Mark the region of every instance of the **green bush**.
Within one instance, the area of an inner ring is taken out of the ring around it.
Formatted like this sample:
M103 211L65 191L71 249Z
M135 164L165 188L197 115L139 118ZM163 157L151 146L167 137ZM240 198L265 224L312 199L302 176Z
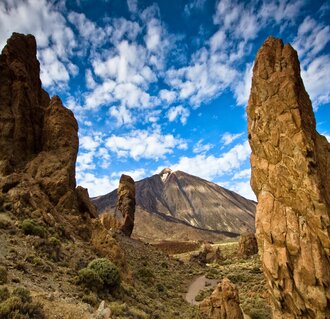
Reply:
M104 258L98 258L89 263L88 268L95 271L99 276L102 280L105 288L109 288L118 287L120 284L121 279L120 278L120 274L117 267L111 262L108 259Z
M42 238L45 238L47 234L47 232L45 228L37 223L37 222L31 219L26 219L22 222L21 226L23 231L25 235L31 235L38 236Z
M29 291L24 288L16 288L10 296L9 292L7 288L2 288L0 291L0 319L45 319L41 304L32 302Z
M6 277L8 277L7 270L5 267L0 267L0 284L4 284L7 283L8 278Z
M84 268L79 271L78 278L79 283L87 288L91 289L92 290L96 290L96 291L103 287L104 282L103 281L97 273L93 270L89 268Z

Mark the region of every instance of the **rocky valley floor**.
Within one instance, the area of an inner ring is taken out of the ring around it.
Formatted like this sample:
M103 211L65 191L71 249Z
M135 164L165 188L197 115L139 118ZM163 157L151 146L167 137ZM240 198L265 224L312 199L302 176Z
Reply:
M5 314L14 299L17 288L23 288L31 294L33 302L28 302L31 314L17 318L38 318L61 319L90 318L103 299L111 310L113 318L158 318L162 319L181 318L200 318L197 305L193 306L185 298L190 284L197 278L203 275L217 282L226 276L239 287L242 310L253 319L270 317L266 300L265 288L258 257L254 256L246 259L237 257L237 242L232 242L219 244L222 260L205 266L190 260L191 252L171 256L151 245L116 234L114 236L125 255L126 269L122 271L122 282L120 287L110 292L103 291L96 293L78 284L78 272L92 260L100 256L95 253L95 249L87 243L77 239L66 239L53 228L40 225L47 236L25 235L24 220L18 219L12 214L9 206L5 206L0 213L0 274L0 318L16 318ZM195 298L197 303L210 294L213 289L206 287L198 292ZM13 295L6 298L7 290ZM20 299L24 307L28 306Z

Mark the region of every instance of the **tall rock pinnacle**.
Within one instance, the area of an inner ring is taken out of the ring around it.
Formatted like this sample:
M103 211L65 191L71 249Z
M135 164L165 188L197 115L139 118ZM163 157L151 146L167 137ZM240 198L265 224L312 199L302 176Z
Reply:
M60 98L56 96L50 99L47 93L41 87L39 63L36 57L36 42L34 36L14 33L7 43L0 56L0 196L6 196L13 204L13 212L18 216L27 216L39 219L52 226L62 224L66 224L69 231L87 239L91 236L91 223L85 221L97 216L95 205L90 202L87 191L81 188L76 189L75 167L79 144L78 137L78 124L72 112L63 106Z
M118 200L117 201L117 206L118 210L122 213L123 218L123 222L120 229L126 236L131 236L134 227L135 211L135 203L136 205L135 196L135 185L134 181L130 176L122 174L121 176L117 193Z
M252 172L251 185L258 199L256 218L257 237L264 270L272 300L274 318L328 318L330 303L330 171L330 145L325 138L317 133L314 115L311 103L300 76L300 66L296 51L289 44L283 45L282 40L269 37L258 51L253 72L252 86L247 110L249 139L252 151L251 160Z

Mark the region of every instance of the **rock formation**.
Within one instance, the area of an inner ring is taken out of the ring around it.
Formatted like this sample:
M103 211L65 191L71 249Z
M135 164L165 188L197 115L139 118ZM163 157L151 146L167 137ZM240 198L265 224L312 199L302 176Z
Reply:
M239 254L246 257L253 255L258 253L258 249L257 242L255 235L256 234L251 233L249 234L243 234L240 236L239 245Z
M202 315L209 319L243 319L243 314L239 304L240 304L238 291L236 287L228 278L224 278L221 283L219 283L211 295L211 296L203 300L199 305L199 310Z
M134 226L135 204L136 204L135 199L135 185L134 181L130 176L122 174L117 192L117 206L118 210L122 213L124 219L120 229L126 236L131 236Z
M211 246L210 244L204 244L199 252L191 256L190 261L196 261L200 264L205 266L205 264L220 261L222 258L221 252L219 247L216 248Z
M252 87L247 110L249 139L252 150L251 161L252 170L251 185L258 199L256 218L257 238L265 276L267 280L273 304L273 318L329 318L330 306L330 220L330 145L325 138L317 133L315 120L311 103L300 76L300 67L296 51L289 44L283 45L282 40L269 37L258 51L253 71Z
M78 125L72 112L63 106L59 97L55 96L50 100L48 95L41 87L39 63L36 57L36 42L33 36L14 33L7 43L0 56L0 196L6 196L13 204L13 212L18 216L28 216L42 220L47 224L53 226L66 225L68 233L76 234L85 239L90 238L92 227L88 220L97 216L96 208L89 199L87 190L80 188L76 189L75 166L78 149Z

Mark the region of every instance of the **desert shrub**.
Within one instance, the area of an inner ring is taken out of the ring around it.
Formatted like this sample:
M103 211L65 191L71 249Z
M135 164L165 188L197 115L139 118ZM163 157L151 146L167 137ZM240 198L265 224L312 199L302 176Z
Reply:
M31 219L24 219L21 225L23 231L25 235L31 235L38 236L44 238L46 237L47 232L45 228L37 223L37 222Z
M135 277L144 283L148 284L149 283L153 280L154 276L154 275L150 269L145 267L139 269L134 273Z
M120 284L121 279L120 278L120 274L117 267L111 262L108 259L104 258L99 258L92 261L88 264L88 268L96 272L103 282L103 284L105 288L109 288L118 287Z
M90 294L84 294L82 298L82 301L89 304L94 307L95 306L99 304L99 301L97 296L93 293L88 293Z
M9 291L7 287L0 287L0 303L8 299L10 295Z
M3 284L7 283L8 277L7 269L4 267L0 267L0 284Z
M29 290L23 287L18 287L13 290L12 295L15 296L19 297L22 301L23 302L30 302L32 298L31 298Z
M45 317L43 312L42 307L39 303L34 303L30 297L30 293L27 289L23 288L16 288L10 296L8 289L2 289L2 297L0 300L0 318L3 319L44 319Z
M79 271L78 278L79 283L89 289L97 291L98 290L103 287L103 281L97 273L93 270L89 268L84 268Z

